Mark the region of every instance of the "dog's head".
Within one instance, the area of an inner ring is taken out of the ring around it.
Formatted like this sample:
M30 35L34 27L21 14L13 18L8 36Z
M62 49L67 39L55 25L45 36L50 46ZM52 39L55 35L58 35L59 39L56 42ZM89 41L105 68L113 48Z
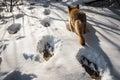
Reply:
M74 6L76 7L70 7L72 6L68 5L69 14L72 10L77 9L79 9L79 5Z

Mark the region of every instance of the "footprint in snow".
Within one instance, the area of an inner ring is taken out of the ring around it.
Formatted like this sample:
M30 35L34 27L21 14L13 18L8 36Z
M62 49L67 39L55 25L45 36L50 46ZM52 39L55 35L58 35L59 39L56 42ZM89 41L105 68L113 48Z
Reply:
M48 36L50 35L42 37L41 41L40 39L37 46L37 50L40 51L38 52L42 54L44 59L47 61L54 55L53 51L54 53L54 37L52 36Z
M43 5L44 9L45 8L49 7L50 3L50 1L46 1Z
M11 34L16 34L21 28L21 24L17 23L15 23L11 25L7 28L8 33Z
M49 17L45 18L41 21L41 24L45 27L50 27L51 23L50 21L51 21Z
M80 61L82 65L85 69L88 74L94 79L99 79L97 80L101 79L100 73L98 69L98 66L93 62L92 62L84 56L81 56L81 60Z
M101 54L97 53L96 52L96 51L91 48L87 46L83 47L85 48L82 48L79 50L77 55L76 56L76 57L79 62L90 76L94 79L97 80L101 80L102 78L102 74L106 71L104 70L108 69L106 60L104 58Z
M16 19L18 19L24 17L24 14L17 14L15 15Z
M48 9L44 9L44 13L43 11L44 15L49 15L50 14L50 10Z

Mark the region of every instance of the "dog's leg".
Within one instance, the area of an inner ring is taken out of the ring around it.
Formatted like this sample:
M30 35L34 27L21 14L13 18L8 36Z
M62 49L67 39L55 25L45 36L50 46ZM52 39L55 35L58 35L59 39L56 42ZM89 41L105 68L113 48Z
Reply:
M69 23L70 31L74 32L74 29L70 21Z

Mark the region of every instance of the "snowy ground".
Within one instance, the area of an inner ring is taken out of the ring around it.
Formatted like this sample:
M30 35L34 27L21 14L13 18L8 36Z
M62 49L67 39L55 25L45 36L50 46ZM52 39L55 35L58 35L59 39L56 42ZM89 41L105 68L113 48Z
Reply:
M103 8L97 8L82 6L81 4L80 8L87 13L87 33L84 35L86 42L87 45L83 47L79 43L78 38L76 34L67 30L66 28L66 24L68 21L67 11L67 7L66 4L71 4L71 2L69 1L58 3L46 3L44 0L42 3L38 3L34 5L31 5L19 6L19 8L14 8L14 11L12 15L12 13L7 13L7 11L4 15L4 22L8 21L4 24L2 19L0 22L0 50L1 56L0 54L1 59L0 64L1 62L0 69L0 80L55 80L91 80L91 78L87 72L85 71L80 62L81 62L81 56L85 57L89 60L97 65L99 71L102 78L101 80L119 80L120 78L120 64L119 60L120 54L119 56L120 50L120 15L118 14L120 10L115 9ZM49 61L45 61L42 56L43 53L42 53L44 46L47 42L52 46L54 47L54 55ZM15 19L13 19L13 14L14 14ZM73 5L77 3L75 2Z

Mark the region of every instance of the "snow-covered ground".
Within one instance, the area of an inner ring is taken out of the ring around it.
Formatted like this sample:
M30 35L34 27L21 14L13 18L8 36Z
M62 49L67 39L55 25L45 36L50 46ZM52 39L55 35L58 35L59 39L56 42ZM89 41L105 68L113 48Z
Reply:
M67 8L66 4L72 4L71 1L66 1L59 3L54 2L54 3L50 2L46 3L44 0L40 3L36 3L35 5L22 5L18 7L15 7L13 13L9 13L5 12L4 14L4 18L5 22L7 21L7 23L2 23L3 22L1 19L0 24L0 54L1 52L0 59L0 80L55 80L91 80L90 76L85 70L82 66L81 61L81 57L83 56L87 58L89 60L97 65L98 69L99 73L100 71L101 80L119 80L120 78L120 61L119 63L120 54L119 56L120 50L120 15L117 15L120 11L116 9L100 8L89 7L80 5L81 10L82 10L86 13L87 17L87 32L84 36L86 41L86 46L81 46L79 43L77 35L75 33L71 32L66 29L66 25L68 21ZM49 43L54 49L53 53L54 53L53 57L49 58L51 59L47 61L44 60L42 52L46 43ZM89 67L93 67L92 63ZM76 1L73 5L77 4L77 2ZM87 65L87 62L83 63ZM14 17L16 19L13 19L13 15Z

